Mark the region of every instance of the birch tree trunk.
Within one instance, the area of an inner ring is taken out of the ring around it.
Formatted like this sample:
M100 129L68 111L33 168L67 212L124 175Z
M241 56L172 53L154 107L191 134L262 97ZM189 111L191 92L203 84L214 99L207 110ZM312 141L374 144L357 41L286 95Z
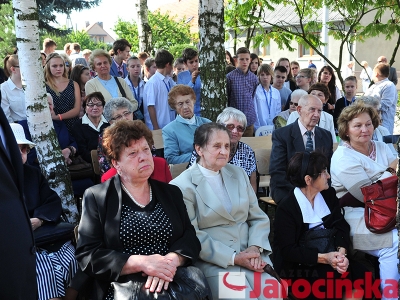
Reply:
M199 25L200 47L199 59L201 64L201 79L202 83L201 94L201 115L213 121L215 121L220 112L227 106L226 81L224 39L225 35L224 24L224 1L206 0L200 0L199 5Z
M44 76L41 60L39 41L38 16L37 5L35 0L13 0L13 4L16 38L18 50L19 62L25 93L25 102L29 129L34 143L36 143L37 156L43 173L49 182L50 186L60 197L62 201L62 205L70 221L75 224L79 222L79 215L73 194L71 181L68 169L65 164L53 125L47 101Z
M134 4L135 12L137 16L138 40L139 38L139 51L144 52L151 53L153 49L152 48L152 31L150 26L148 22L148 11L147 0L135 0Z

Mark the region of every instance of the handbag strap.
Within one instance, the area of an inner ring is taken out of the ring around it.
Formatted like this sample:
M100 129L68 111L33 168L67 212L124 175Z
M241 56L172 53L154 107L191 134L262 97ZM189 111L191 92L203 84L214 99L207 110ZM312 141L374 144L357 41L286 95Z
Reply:
M118 77L113 76L118 86L120 92L122 96L122 97L126 98L126 94L125 91L122 86L118 78Z

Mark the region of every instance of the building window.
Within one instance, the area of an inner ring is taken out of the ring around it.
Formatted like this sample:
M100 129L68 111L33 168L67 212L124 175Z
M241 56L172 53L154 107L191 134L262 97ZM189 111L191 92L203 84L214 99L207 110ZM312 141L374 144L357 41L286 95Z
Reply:
M298 47L300 54L299 52L299 57L308 56L313 56L314 54L314 49L310 48L307 44L307 46L305 45L299 44L299 49Z
M259 56L271 56L270 43L266 44L268 45L260 46L259 49Z

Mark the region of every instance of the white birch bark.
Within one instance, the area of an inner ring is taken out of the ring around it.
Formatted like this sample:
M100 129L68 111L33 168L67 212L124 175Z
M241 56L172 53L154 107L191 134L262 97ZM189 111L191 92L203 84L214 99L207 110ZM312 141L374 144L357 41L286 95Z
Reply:
M227 105L226 82L224 36L225 38L224 21L224 1L206 0L200 0L199 5L199 24L200 50L199 59L201 63L201 79L202 83L201 94L201 112L202 116L214 121L219 114Z
M134 0L134 7L137 19L138 36L139 42L139 52L143 52L152 53L152 48L151 43L152 35L151 28L148 22L148 11L147 0Z
M44 76L41 60L39 41L38 17L36 0L13 0L13 5L15 24L15 28L18 51L19 62L25 93L25 102L27 114L27 119L33 142L36 143L37 156L43 173L49 182L50 186L61 198L63 208L71 222L75 224L79 221L79 216L72 190L72 186L70 176L65 164L53 125L47 101Z

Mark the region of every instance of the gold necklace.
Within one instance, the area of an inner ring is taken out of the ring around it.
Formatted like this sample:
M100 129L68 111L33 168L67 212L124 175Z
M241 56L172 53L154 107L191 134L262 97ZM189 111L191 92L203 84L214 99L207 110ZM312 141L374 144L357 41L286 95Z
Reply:
M122 182L121 181L121 185L123 189L135 204L141 208L143 208L147 205L152 201L152 190L150 184L149 185L150 193L150 197L149 197L150 199L148 204L144 205L141 204L136 201L135 199L128 190Z

